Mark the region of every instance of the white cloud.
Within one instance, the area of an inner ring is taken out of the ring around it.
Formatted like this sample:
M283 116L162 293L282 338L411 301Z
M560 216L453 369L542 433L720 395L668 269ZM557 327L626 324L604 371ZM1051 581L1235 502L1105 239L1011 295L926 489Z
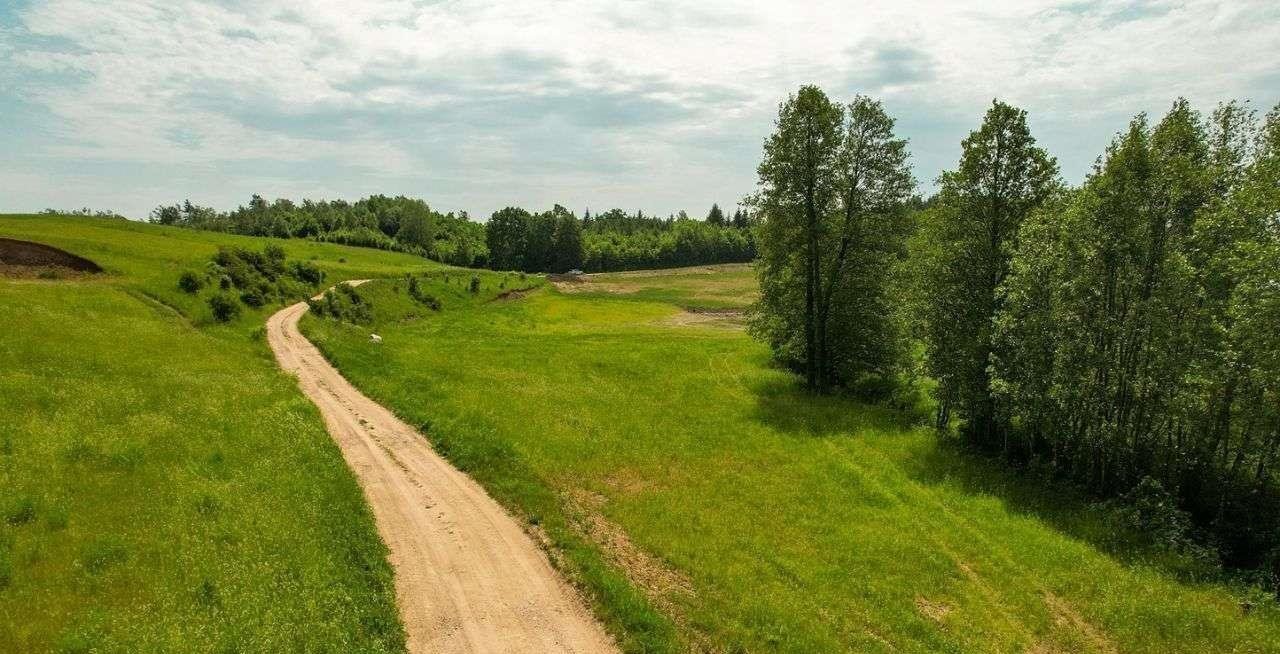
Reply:
M1280 10L1271 2L948 2L944 0L870 3L600 2L533 0L513 4L464 0L425 4L396 0L355 3L311 1L217 3L184 0L31 0L0 33L0 92L31 108L22 157L0 165L0 172L32 174L45 179L18 197L44 204L93 204L96 197L65 198L70 171L87 161L113 162L126 186L133 168L136 198L116 207L135 214L169 197L148 197L170 177L196 188L195 200L227 206L254 190L273 196L318 189L348 195L381 191L410 193L482 214L508 203L642 207L663 212L731 201L751 190L755 158L777 102L801 83L818 82L836 96L864 92L884 97L911 117L919 178L929 180L954 157L959 141L993 96L1024 105L1052 149L1057 138L1068 177L1077 178L1126 116L1141 110L1158 111L1179 94L1204 107L1237 95L1273 104L1280 96L1274 52L1280 40Z

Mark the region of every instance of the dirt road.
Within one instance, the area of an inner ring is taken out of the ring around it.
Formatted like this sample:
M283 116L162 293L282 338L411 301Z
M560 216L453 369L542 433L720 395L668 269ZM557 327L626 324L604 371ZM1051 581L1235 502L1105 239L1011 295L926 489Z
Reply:
M596 623L572 588L558 574L530 537L478 484L437 455L423 436L350 385L298 330L298 321L308 308L300 302L275 313L267 322L267 338L282 368L297 376L302 390L319 407L330 432L359 481L376 518L379 533L390 550L399 609L406 630L409 652L474 653L557 652L598 653L618 651L604 630Z

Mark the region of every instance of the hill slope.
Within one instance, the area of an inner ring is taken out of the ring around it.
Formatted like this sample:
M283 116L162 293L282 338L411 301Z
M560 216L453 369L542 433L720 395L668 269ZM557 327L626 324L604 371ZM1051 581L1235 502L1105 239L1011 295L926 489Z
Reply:
M202 297L185 294L175 286L180 271L203 267L219 244L261 249L266 241L102 219L0 215L0 236L46 243L98 262L106 272L61 280L0 278L0 524L0 651L290 651L395 652L404 650L388 565L363 498L314 408L276 366L261 336L262 319L272 309L250 310L230 325L211 325ZM290 256L310 260L336 278L389 274L434 267L418 257L299 241L280 241Z

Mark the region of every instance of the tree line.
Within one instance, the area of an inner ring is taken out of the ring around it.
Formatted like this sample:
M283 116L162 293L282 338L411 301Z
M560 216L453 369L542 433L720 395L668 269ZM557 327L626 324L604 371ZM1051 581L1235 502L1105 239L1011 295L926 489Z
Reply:
M315 240L413 253L455 265L472 267L484 265L487 260L483 225L472 221L465 212L458 214L436 212L423 200L401 196L373 195L351 203L342 200L326 201L303 200L300 204L284 198L269 202L255 193L247 204L226 213L185 201L180 204L158 206L151 214L149 221L160 224L247 235L283 238L310 238Z
M1229 101L1205 116L1180 99L1155 125L1140 114L1113 140L1079 188L1063 183L1055 159L1035 142L1023 110L994 101L978 128L964 139L959 163L939 177L933 198L916 200L905 145L880 103L861 96L842 106L815 87L805 87L782 103L759 168L759 191L747 200L758 221L760 300L752 316L752 330L815 391L894 393L906 388L915 374L912 345L923 346L924 371L936 381L937 427L1017 466L1043 468L1104 498L1154 493L1192 527L1189 536L1213 546L1227 565L1263 570L1280 579L1280 488L1274 475L1280 454L1280 107L1260 118L1244 104Z
M494 269L561 273L575 269L591 272L673 267L751 261L756 255L747 217L739 209L731 220L714 203L705 221L690 219L684 211L664 219L615 209L593 216L588 209L581 220L559 204L547 212L534 214L518 207L509 207L494 213L487 225L487 242L490 254L490 267Z
M664 219L615 209L593 216L588 209L581 219L560 205L539 214L512 206L495 212L487 223L473 222L466 213L438 213L421 199L375 195L353 202L278 199L270 203L255 193L247 204L225 213L187 201L157 207L150 215L151 222L197 229L282 238L302 238L413 253L455 265L500 270L563 273L576 268L592 272L752 261L756 253L748 218L740 208L730 217L714 204L705 221L690 219L683 211Z

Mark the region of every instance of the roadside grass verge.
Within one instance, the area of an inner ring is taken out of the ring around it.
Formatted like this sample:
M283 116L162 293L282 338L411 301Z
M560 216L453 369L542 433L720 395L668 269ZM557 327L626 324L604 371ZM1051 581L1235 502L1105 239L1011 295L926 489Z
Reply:
M675 649L796 652L1272 652L1280 648L1280 613L1272 603L1250 603L1250 590L1196 576L1195 568L1109 543L1104 517L1067 493L1023 479L941 444L913 415L801 392L791 376L770 366L766 349L739 331L662 322L697 298L717 295L684 278L667 290L651 275L635 293L538 290L514 302L458 302L438 313L410 315L385 281L367 289L385 310L363 329L306 317L302 328L359 388L423 429L434 444L509 507L544 529L561 549L626 575L641 598L609 598L588 578L584 583L632 651ZM742 283L705 277L709 287ZM369 343L370 330L382 336L383 344Z

